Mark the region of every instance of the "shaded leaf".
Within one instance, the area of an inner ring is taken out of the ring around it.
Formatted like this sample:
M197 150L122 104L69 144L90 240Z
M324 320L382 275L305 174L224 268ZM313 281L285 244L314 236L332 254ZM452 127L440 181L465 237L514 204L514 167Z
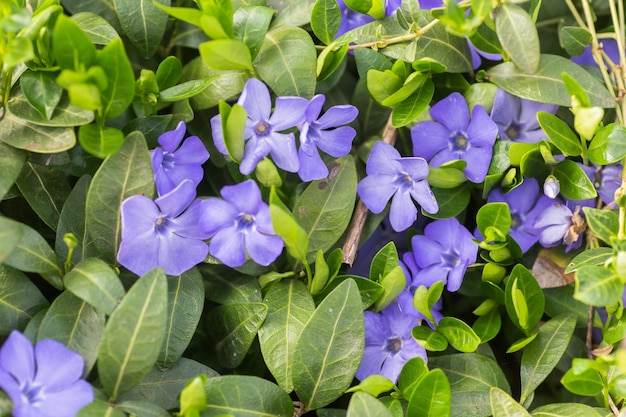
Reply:
M56 153L71 149L76 145L76 138L73 127L51 127L35 125L15 116L8 110L0 122L0 140L16 148L38 153Z
M116 38L98 52L96 61L103 69L108 80L106 88L101 91L102 111L102 115L107 119L112 119L122 114L132 101L134 96L135 84L134 72L125 51L124 45L121 39ZM131 2L134 4L137 0L117 0L120 1ZM148 0L138 0L143 3L148 3Z
M92 12L82 12L71 15L71 18L87 35L93 44L100 45L106 45L114 39L119 38L119 35L115 29L104 17Z
M0 315L3 319L0 322L0 335L7 336L13 329L23 330L36 313L48 307L49 303L39 290L24 273L5 265L0 265Z
M0 202L14 183L21 171L27 156L27 153L21 150L15 148L4 143L0 142ZM3 259L0 255L0 263L2 258Z
M112 268L99 258L87 258L78 263L75 267L66 274L64 278L64 282L67 290L88 303L97 310L109 316L115 309L125 294L124 288L118 276Z
M132 43L146 58L151 56L159 44L167 26L168 15L158 7L150 0L112 0L118 18L124 31ZM157 0L156 2L164 6L170 6L172 0Z

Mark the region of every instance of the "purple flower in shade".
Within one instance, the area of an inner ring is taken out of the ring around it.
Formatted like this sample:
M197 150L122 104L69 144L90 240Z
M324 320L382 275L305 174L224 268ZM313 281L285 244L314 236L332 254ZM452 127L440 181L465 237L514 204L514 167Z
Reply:
M132 196L123 201L121 206L122 238L117 258L120 264L140 276L156 267L160 267L169 275L180 275L205 259L208 253L208 245L203 241L209 237L207 230L208 218L204 208L206 200L194 200L196 195L195 186L191 180L184 180L175 189L153 201L142 195Z
M446 98L440 101L431 108L430 115L436 121L425 121L414 126L411 130L414 155L428 160L430 165L437 167L450 160L463 160L468 162L464 172L469 180L476 183L482 182L486 176L492 157L492 148L498 132L498 128L488 115L482 106L476 105L473 110L471 120L466 100L460 93L453 93Z
M601 41L602 49L613 62L614 63L620 65L619 50L618 45L616 40L612 39L602 39ZM592 45L588 45L582 54L578 56L573 57L569 58L574 62L580 65L598 66L593 57L592 50ZM611 69L607 67L610 70Z
M209 219L208 226L209 234L211 238L209 250L212 255L226 265L232 267L242 266L246 260L246 253L255 262L266 267L279 256L283 249L283 240L275 234L272 224L268 205L262 201L258 185L252 180L247 180L239 184L222 187L221 194L223 199L215 198L206 199L207 203L205 210Z
M309 181L328 177L328 169L320 157L318 148L336 158L344 156L350 152L356 132L352 127L342 125L350 123L358 116L358 109L351 105L340 105L331 107L320 117L321 110L325 100L325 95L315 95L306 107L304 121L300 127L300 148L298 152L300 167L298 174L303 181Z
M601 172L600 183L598 193L602 201L607 205L613 203L615 199L615 192L621 185L621 177L623 168L621 163L613 165L604 166Z
M464 275L468 266L476 261L478 247L474 241L471 233L454 218L437 220L427 225L424 230L424 235L414 235L411 241L412 251L402 259L408 264L415 263L417 272L413 276L412 285L429 287L437 281L443 281L449 291L453 292L458 290L461 285Z
M273 112L270 93L266 85L258 79L252 78L247 81L237 103L246 109L247 119L244 134L245 145L243 158L240 165L240 172L245 175L252 173L259 162L270 153L275 164L282 169L289 172L297 172L300 167L293 133L279 133L296 126L304 121L304 111L308 103L306 99L300 97L282 96L277 98ZM211 120L212 134L217 149L224 155L228 155L223 135L220 115L216 115Z
M343 0L337 0L341 13L341 23L337 33L336 38L349 31L355 28L362 26L375 20L374 18L368 15L354 11L347 6ZM401 0L386 0L385 10L386 12L386 17L392 15L395 10L401 6Z
M495 97L491 115L492 120L497 124L501 139L525 143L537 143L542 139L547 139L547 137L538 123L536 115L541 111L553 114L557 112L558 106L531 101L514 96L499 88Z
M0 387L11 399L13 403L12 417L74 417L80 409L94 401L94 393L91 385L82 378L84 367L84 362L81 356L56 340L48 339L39 341L34 347L24 335L14 329L0 349Z
M191 180L196 187L199 184L205 174L201 165L209 159L209 153L200 139L196 136L189 137L183 142L183 138L186 132L186 126L184 122L180 122L175 130L169 131L164 133L158 138L158 142L163 147L156 147L152 152L151 159L157 191L159 195L163 195L169 192L175 188L185 179Z
M371 375L378 374L383 375L395 383L403 366L409 359L419 356L427 361L426 350L413 339L411 332L414 327L419 325L418 318L405 314L400 311L397 303L393 303L378 313L364 311L365 333L365 348L360 366L356 373L356 378L362 380Z
M487 202L503 202L508 204L511 216L511 227L509 231L510 236L517 242L523 252L528 251L539 239L540 230L534 226L535 221L542 212L553 203L553 200L543 194L536 179L532 178L525 178L521 184L504 195L500 189L493 189L490 193Z
M546 248L556 246L562 243L566 245L566 252L581 247L583 233L586 229L586 225L582 212L581 205L577 202L569 201L564 204L559 201L552 204L548 207L539 215L534 223L534 227L540 230L539 240L540 244Z
M359 182L357 189L359 196L368 209L375 213L382 212L391 198L390 221L392 228L396 231L401 231L406 229L414 223L417 217L417 210L412 200L415 199L427 213L436 213L438 209L437 202L426 180L429 171L427 162L423 158L415 157L401 157L398 151L392 146L383 142L377 142L372 149L366 165L367 176Z

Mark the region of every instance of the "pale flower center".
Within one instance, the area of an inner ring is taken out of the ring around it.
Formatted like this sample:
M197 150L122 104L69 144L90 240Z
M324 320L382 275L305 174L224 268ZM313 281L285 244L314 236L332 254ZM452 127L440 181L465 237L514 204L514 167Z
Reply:
M402 346L402 342L401 338L397 337L391 337L386 339L385 344L383 348L385 351L390 353L393 355L397 353L401 350Z
M266 122L262 121L258 123L254 127L256 134L261 135L265 135L269 133L270 129L269 125Z

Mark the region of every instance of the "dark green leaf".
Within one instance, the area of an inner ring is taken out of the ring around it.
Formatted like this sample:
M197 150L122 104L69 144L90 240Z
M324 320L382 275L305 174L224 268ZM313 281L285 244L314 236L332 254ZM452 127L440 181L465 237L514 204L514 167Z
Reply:
M0 315L3 319L0 323L0 335L8 335L12 330L16 329L23 330L34 315L38 312L48 307L49 303L39 290L26 275L19 271L4 265L0 265Z
M14 183L21 171L27 156L27 153L21 150L15 148L4 143L0 142L0 201L2 200ZM0 255L0 263L3 258Z
M55 127L39 126L17 117L8 111L0 121L0 141L1 141L16 148L38 153L58 153L73 148L76 143L76 138L73 127Z
M377 282L380 282L382 278L391 272L398 264L399 259L397 250L394 241L388 243L376 253L371 263L370 269L369 278Z
M78 417L100 417L104 416L109 417L126 417L125 413L112 407L108 402L100 399L96 399L91 403L81 409L77 416Z
M122 132L127 135L136 130L144 135L149 148L157 146L159 136L166 131L172 122L173 114L166 114L164 115L156 115L137 118L132 120L122 128Z
M335 47L333 43L327 47L319 54L317 62L316 73L318 78L318 82L328 79L342 64L348 52L348 44L344 44L339 47Z
M71 104L68 95L62 96L50 119L45 118L29 104L23 94L17 93L12 96L7 107L11 113L18 118L36 125L54 127L71 127L83 125L92 122L94 118L93 111L81 109Z
M161 91L174 86L178 83L182 75L182 65L179 59L174 56L167 56L159 65L155 75L159 90Z
M477 318L472 327L475 332L481 339L481 343L485 343L493 339L499 332L501 328L502 322L500 313L497 309L493 309L488 313Z
M167 24L168 16L165 12L155 5L155 2L166 7L170 6L172 0L113 0L113 4L118 18L124 31L132 43L142 54L146 58L151 56L159 45L165 31Z
M621 161L626 154L626 127L620 124L612 123L599 129L589 145L588 154L591 161L596 164L601 165L606 165Z
M214 70L206 66L200 57L196 57L184 66L182 80L207 79L211 80L208 87L200 93L190 99L193 108L199 110L217 106L220 100L227 100L232 98L241 92L244 85L249 76L245 70L223 71Z
M113 127L103 126L96 124L91 124L87 125L84 125L79 128L78 135L80 144L89 153L99 158L104 158L116 152L122 146L124 139L124 134L118 129Z
M406 99L394 106L392 113L392 125L397 128L405 126L411 123L425 111L432 99L434 94L434 83L430 80L426 80L423 86Z
M422 214L425 216L436 219L443 219L453 217L459 214L466 208L471 196L471 188L465 184L461 185L461 186L449 189L433 187L431 187L437 201L439 208L438 212L434 214L427 213L422 210Z
M248 47L252 59L254 60L260 50L267 32L275 10L262 6L245 6L237 9L234 14L233 21L235 38L240 40Z
M368 48L356 48L354 51L354 56L356 63L358 74L361 79L366 79L367 74L370 69L374 69L383 72L386 70L391 70L392 64L390 60L379 52L373 50Z
M240 274L225 267L221 270L212 265L200 265L200 269L204 279L205 290L207 299L216 303L225 304L255 303L262 301L261 289L257 279L250 279L250 276Z
M102 17L108 22L119 32L121 29L118 19L116 15L113 3L109 1L101 0L63 0L63 6L73 14L77 14L80 12L90 12Z
M520 404L513 399L509 394L498 388L494 387L491 391L490 399L492 414L499 417L530 417L529 412Z
M407 408L407 415L434 417L445 416L450 415L451 407L450 401L451 397L450 384L444 372L440 369L434 369L420 379L409 400Z
M122 114L133 100L135 86L135 82L133 70L125 51L124 45L120 38L111 41L108 45L98 52L96 60L97 64L103 68L107 78L107 87L101 93L101 98L103 107L102 114L106 119L112 119ZM135 0L122 0L127 1L135 2ZM142 3L148 0L140 0Z
M171 415L168 411L161 407L157 405L150 402L144 401L126 401L115 404L117 408L125 412L138 417L170 417Z
M618 237L619 223L618 215L613 211L596 209L589 207L583 207L583 210L587 224L593 233L599 238L608 244L611 244L612 240L610 239Z
M559 33L564 49L572 56L577 56L582 54L587 46L592 43L592 35L584 28L576 26L562 26Z
M503 242L511 226L511 217L509 207L507 203L493 202L484 205L480 208L476 216L477 227L484 238L488 241Z
M610 306L616 303L621 299L623 292L623 285L620 278L613 271L601 266L588 265L580 267L576 272L575 279L576 277L574 298L586 304L599 307L604 306Z
M93 12L82 12L71 15L71 18L87 35L93 44L100 45L106 45L114 39L119 38L119 35L112 25L103 17Z
M104 262L98 258L87 258L78 263L75 267L66 274L64 278L66 289L78 297L84 300L97 310L109 315L112 313L125 294L124 288L119 278L113 269Z
M562 151L565 156L579 156L582 152L582 148L581 141L563 120L547 112L537 112L537 119L541 127L553 144Z
M597 197L597 193L593 184L581 167L575 162L569 159L563 160L565 161L560 162L554 167L553 174L559 181L561 194L566 198L572 200L583 200Z
M314 33L324 44L329 45L333 40L339 28L342 18L339 6L335 0L317 0L313 8L311 15L311 26Z
M565 274L567 274L575 271L584 265L601 265L612 256L613 252L612 248L602 247L597 248L591 248L584 251L579 254L573 258L564 271Z
M545 308L546 314L552 318L562 314L571 313L575 314L577 319L577 327L587 327L589 305L588 306L575 299L574 298L575 289L573 284L556 287L543 289L546 301Z
M322 300L334 289L342 282L349 279L355 281L357 285L361 298L363 310L367 309L381 297L384 291L383 287L376 282L363 277L350 275L339 275L330 281L321 293L317 294L315 299L318 304Z
M41 71L26 71L20 78L20 87L29 104L37 110L41 116L47 120L51 118L53 113L61 98L63 92L63 88L57 84L53 73Z
M417 386L420 379L428 373L428 369L423 358L418 356L408 360L402 368L398 380L397 385L401 392L404 398L411 398L412 394Z
M348 405L346 417L393 417L390 411L375 397L365 392L355 392L352 396Z

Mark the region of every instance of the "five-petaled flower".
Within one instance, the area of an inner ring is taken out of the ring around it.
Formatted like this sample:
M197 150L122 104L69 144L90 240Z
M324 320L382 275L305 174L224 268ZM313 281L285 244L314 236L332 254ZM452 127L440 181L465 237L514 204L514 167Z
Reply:
M464 171L467 178L474 183L482 182L486 176L492 157L492 148L498 133L498 128L488 115L482 106L476 105L473 110L471 120L467 103L464 97L458 93L453 93L446 98L440 101L431 108L430 115L436 121L425 121L414 126L411 130L413 145L413 152L415 156L422 157L429 161L430 165L437 167L448 161L457 160L463 160L468 163Z
M186 132L186 126L184 122L180 122L174 130L163 133L157 140L162 147L156 147L152 152L151 159L155 182L157 191L159 195L163 195L169 192L178 186L183 180L191 180L196 187L199 184L205 174L201 165L209 159L209 153L200 139L196 136L189 137L183 141L184 136Z
M367 176L359 182L357 189L359 196L368 209L375 213L379 213L383 211L388 201L392 198L390 213L390 222L394 231L401 231L406 229L414 223L417 217L417 210L411 198L416 200L427 213L436 213L438 209L438 204L426 179L429 173L428 164L422 157L401 157L399 152L392 146L384 142L377 142L372 149L366 165Z
M447 286L448 291L453 292L459 289L468 266L476 261L478 248L470 232L455 218L437 220L427 225L424 230L424 235L414 235L411 241L413 261L419 270L413 276L412 285L429 287L437 281L443 281ZM406 255L404 261L410 263L410 255Z
M301 124L304 119L304 111L308 103L306 99L300 97L284 96L277 97L273 113L270 93L266 85L258 79L252 78L247 81L237 102L248 112L244 134L245 145L243 158L240 164L240 172L245 175L251 174L262 159L271 153L274 163L280 168L289 172L297 172L300 167L293 133L280 133ZM211 118L212 135L217 149L224 155L228 155L222 129L221 117L219 114Z
M300 147L298 153L300 168L297 173L304 182L328 177L328 169L321 159L317 148L336 158L347 155L350 151L356 132L353 128L345 125L353 121L358 115L358 109L351 105L340 105L331 107L320 117L321 110L325 100L325 96L320 94L313 97L305 109L304 121L300 127Z
M84 370L84 360L80 355L56 340L48 339L39 341L34 347L28 339L18 331L13 330L0 349L0 387L9 397L13 403L12 416L17 417L74 417L80 409L94 401L94 393L91 385L82 378Z
M123 201L121 206L122 238L117 258L120 264L140 276L156 267L162 267L167 275L180 275L205 259L208 253L208 245L203 241L209 237L207 230L208 217L205 210L206 200L194 200L196 196L195 186L191 180L184 180L175 189L153 201L146 196L138 195L130 197Z
M222 198L208 198L205 211L208 218L207 229L211 238L209 250L210 254L226 265L232 267L242 266L246 261L246 253L256 263L266 266L275 260L281 253L284 245L282 239L275 234L272 224L268 205L262 201L259 186L252 180L247 180L241 183L230 186L224 186L221 191Z

